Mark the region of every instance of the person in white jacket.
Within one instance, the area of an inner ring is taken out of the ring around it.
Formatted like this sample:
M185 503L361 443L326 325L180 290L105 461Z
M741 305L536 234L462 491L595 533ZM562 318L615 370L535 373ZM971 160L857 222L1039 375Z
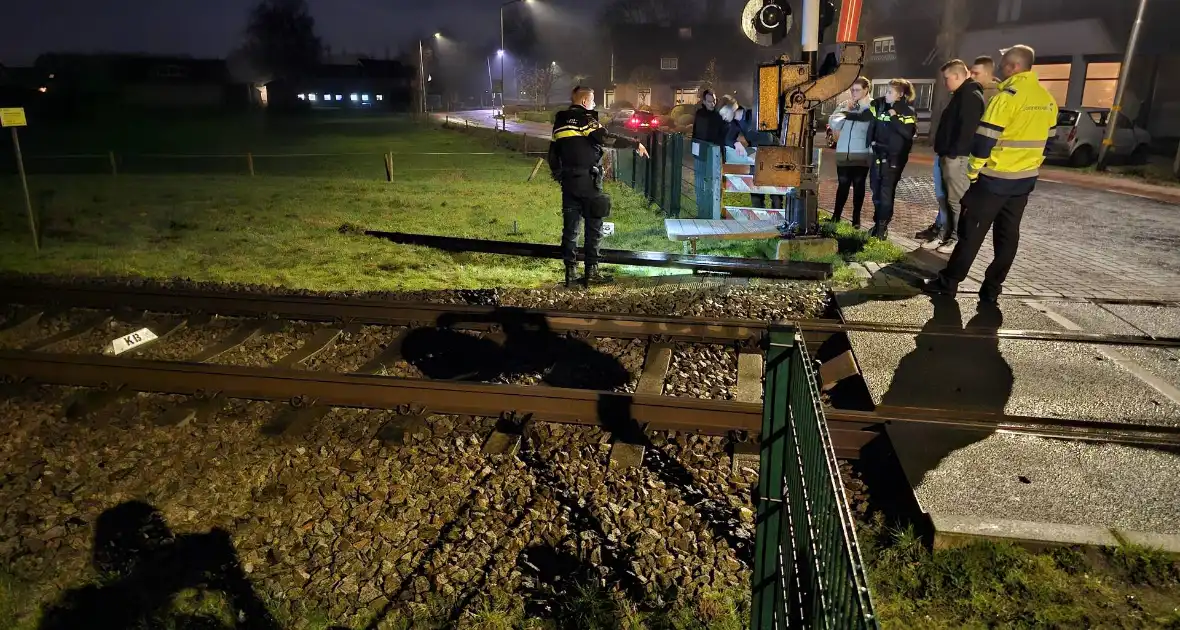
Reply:
M870 81L864 77L858 77L850 88L851 99L840 104L829 118L829 125L837 139L835 152L838 178L838 185L832 220L839 222L851 188L854 194L853 203L852 224L859 229L867 181L873 160L873 153L869 141L869 132L873 124L873 119L869 111L871 99Z

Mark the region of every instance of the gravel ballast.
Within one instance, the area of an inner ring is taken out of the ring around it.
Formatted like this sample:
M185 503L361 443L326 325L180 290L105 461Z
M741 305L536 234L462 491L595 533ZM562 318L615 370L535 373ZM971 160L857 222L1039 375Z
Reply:
M619 470L609 464L609 440L598 428L535 425L535 439L517 456L487 456L481 442L494 421L432 415L406 445L394 448L373 438L392 415L377 411L335 410L299 441L270 438L260 432L282 406L231 399L216 418L196 425L161 427L153 422L176 399L149 395L137 396L100 431L61 420L62 388L42 388L39 397L0 401L0 475L0 561L33 589L30 602L49 603L66 587L81 585L93 575L89 566L96 519L106 510L129 500L143 501L158 509L174 535L204 533L217 526L230 534L243 569L260 597L275 609L297 619L316 609L338 623L439 598L464 603L463 616L481 609L489 592L541 602L570 587L540 559L551 557L571 566L592 567L603 588L621 590L638 602L693 597L708 590L746 587L753 514L748 505L754 470L731 475L721 439L657 435L644 467Z

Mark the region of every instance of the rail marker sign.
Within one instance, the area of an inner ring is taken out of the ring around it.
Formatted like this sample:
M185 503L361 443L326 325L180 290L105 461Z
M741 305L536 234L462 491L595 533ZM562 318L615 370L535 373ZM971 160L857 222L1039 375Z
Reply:
M35 251L39 252L40 241L31 202L17 128L28 126L24 108L0 108L0 127L10 128L13 142L14 151L24 194L27 213Z
M604 222L602 225L601 236L605 237L613 235L615 232L615 224L612 222Z
M148 343L157 339L157 335L147 328L144 328L139 330L117 338L111 341L110 345L104 350L104 354L116 356Z
M27 126L27 119L23 108L0 108L0 127L22 127Z

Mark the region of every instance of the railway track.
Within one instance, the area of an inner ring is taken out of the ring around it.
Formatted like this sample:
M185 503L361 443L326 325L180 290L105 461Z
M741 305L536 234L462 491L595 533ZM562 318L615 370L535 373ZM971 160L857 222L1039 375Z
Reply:
M27 382L94 388L70 404L67 413L80 418L99 413L140 391L190 396L160 420L168 424L213 414L230 398L290 402L290 408L277 415L269 430L278 434L301 433L335 407L393 409L410 425L429 413L500 417L508 431L517 430L522 419L575 424L601 424L629 440L642 439L642 431L687 431L729 436L739 443L756 439L762 420L762 351L769 324L757 321L552 312L512 308L215 292L18 285L3 287L11 314L0 334L0 376L11 386ZM833 307L826 318L794 320L818 368L833 443L840 457L855 458L887 422L931 423L1061 438L1180 447L1180 428L922 409L874 409L845 333L849 331L994 337L1175 348L1180 340L1143 336L1024 330L972 331L845 321ZM119 356L103 356L97 341L149 327L159 338ZM266 349L266 359L233 360L251 355L250 344ZM193 337L175 352L160 352L186 333ZM707 349L712 365L696 366L692 357ZM349 360L324 359L348 347ZM265 340L274 335L285 339L267 348ZM698 369L695 382L685 374Z

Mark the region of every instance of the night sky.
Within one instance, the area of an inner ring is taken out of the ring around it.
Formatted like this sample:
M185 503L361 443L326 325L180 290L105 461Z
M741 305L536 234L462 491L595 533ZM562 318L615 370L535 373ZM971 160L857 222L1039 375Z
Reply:
M0 24L0 63L11 66L28 65L42 52L140 52L160 54L187 54L197 57L223 57L240 42L251 2L247 0L44 0L14 0L6 5ZM336 52L343 50L382 55L388 47L393 54L417 34L442 29L449 35L483 43L499 39L499 0L307 0L321 39ZM589 20L605 0L544 0L574 20Z

